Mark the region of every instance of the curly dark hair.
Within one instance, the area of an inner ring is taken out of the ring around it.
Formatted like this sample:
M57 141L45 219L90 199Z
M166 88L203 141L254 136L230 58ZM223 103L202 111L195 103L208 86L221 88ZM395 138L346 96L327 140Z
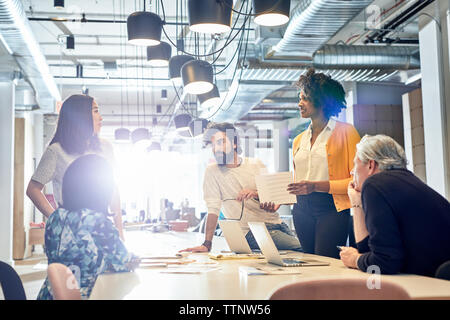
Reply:
M324 116L328 119L332 116L337 116L342 109L346 108L345 92L342 85L338 81L334 80L329 76L323 73L316 73L314 68L309 68L306 75L302 75L296 84L310 102L311 101L315 108L319 108L323 110Z

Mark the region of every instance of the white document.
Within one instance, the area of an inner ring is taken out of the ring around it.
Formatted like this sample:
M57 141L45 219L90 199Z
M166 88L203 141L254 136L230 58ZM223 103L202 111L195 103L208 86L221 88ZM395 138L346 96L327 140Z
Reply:
M260 203L272 202L276 204L291 204L296 203L297 200L295 194L290 194L287 190L289 184L293 183L293 178L291 172L279 172L281 173L267 174L260 175L255 178Z

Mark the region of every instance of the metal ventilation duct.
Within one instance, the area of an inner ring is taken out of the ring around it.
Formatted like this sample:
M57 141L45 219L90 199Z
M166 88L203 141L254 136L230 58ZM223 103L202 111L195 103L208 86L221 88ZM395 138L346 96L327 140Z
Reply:
M398 70L420 69L420 60L418 56L412 54L418 51L418 48L401 46L357 46L335 45L325 45L313 54L313 63L316 68L327 69L361 69L372 68Z
M345 25L374 0L301 0L297 7L291 13L290 21L282 40L276 45L272 49L278 53L294 51L301 55L311 55L323 45Z
M9 52L14 58L20 67L25 78L31 85L35 91L37 103L44 111L53 112L55 105L55 100L62 100L55 82L50 72L45 59L33 34L20 0L0 0L0 39Z

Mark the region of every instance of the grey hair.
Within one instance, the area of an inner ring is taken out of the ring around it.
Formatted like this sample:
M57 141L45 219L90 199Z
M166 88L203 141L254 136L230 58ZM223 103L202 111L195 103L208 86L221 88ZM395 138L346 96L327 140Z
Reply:
M391 137L380 134L372 136L366 134L356 146L356 155L362 163L366 163L370 160L374 160L379 165L379 169L382 171L393 169L405 169L407 165L407 161L404 149L393 139Z

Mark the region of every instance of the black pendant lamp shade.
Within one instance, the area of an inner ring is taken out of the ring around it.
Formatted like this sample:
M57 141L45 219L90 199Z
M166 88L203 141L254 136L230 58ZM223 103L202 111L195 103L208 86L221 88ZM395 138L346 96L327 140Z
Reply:
M136 128L131 134L131 139L133 143L136 143L143 140L149 140L150 138L150 134L147 128Z
M195 59L191 56L187 55L178 55L171 57L169 61L169 77L172 81L177 82L181 81L181 69L184 64L189 61L193 60Z
M189 131L192 137L196 137L204 133L206 130L209 123L209 121L205 119L194 119L196 120L192 120L189 125Z
M211 34L229 32L231 29L231 18L233 2L232 0L189 0L188 5L188 10L190 30L195 32Z
M201 60L192 60L184 64L181 69L181 74L185 92L192 94L203 94L213 89L213 69L211 64L205 61Z
M253 6L255 14L254 23L265 26L277 26L285 24L289 21L290 5L290 0L253 0Z
M151 46L147 47L147 61L148 59L150 65L155 66L161 67L166 66L169 64L169 60L171 57L171 53L172 49L170 45L170 44L167 43L162 41L157 45L155 46Z
M174 121L176 128L177 131L182 131L187 130L189 129L189 125L192 120L192 117L188 114L180 114L176 116L175 115Z
M54 0L54 7L58 9L60 9L64 8L64 0Z
M203 94L197 95L197 99L198 98L202 108L207 109L208 109L219 104L220 102L220 96L219 91L216 85L214 83L213 88L213 89L208 92Z
M122 141L129 141L130 139L130 132L128 129L124 128L120 128L115 130L115 140Z
M153 151L160 151L162 150L161 145L159 142L152 142L150 146L147 149L148 152Z
M160 43L162 28L163 23L161 19L157 14L149 12L143 11L138 11L140 12L135 12L128 16L127 22L128 42L135 45L146 46L154 46Z

